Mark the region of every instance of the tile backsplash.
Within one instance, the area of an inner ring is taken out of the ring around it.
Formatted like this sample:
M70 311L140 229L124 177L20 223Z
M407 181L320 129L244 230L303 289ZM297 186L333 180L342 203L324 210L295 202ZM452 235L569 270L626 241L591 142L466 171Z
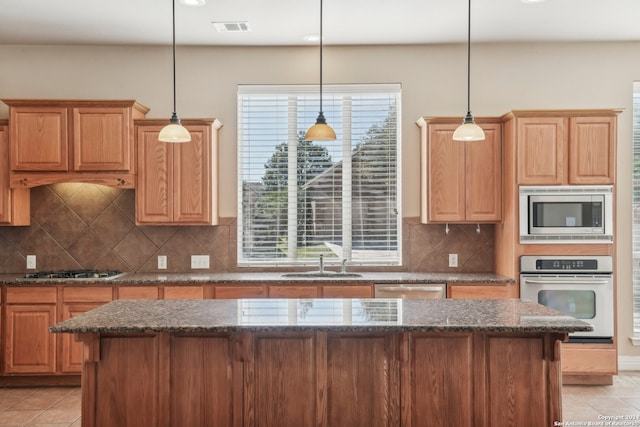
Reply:
M26 255L37 255L37 270L94 268L103 269L110 268L130 272L155 272L178 273L191 272L190 255L210 255L210 268L199 272L230 272L243 270L236 267L236 218L221 218L218 226L135 226L135 190L124 190L92 184L66 183L32 188L31 193L31 225L26 227L0 227L0 273L24 273L26 269ZM404 266L392 269L396 271L429 272L494 272L494 225L482 225L478 235L475 225L449 225L450 231L446 234L444 225L424 225L416 218L403 218L403 250ZM448 253L458 253L459 268L448 268ZM157 255L166 255L168 260L167 270L157 270Z

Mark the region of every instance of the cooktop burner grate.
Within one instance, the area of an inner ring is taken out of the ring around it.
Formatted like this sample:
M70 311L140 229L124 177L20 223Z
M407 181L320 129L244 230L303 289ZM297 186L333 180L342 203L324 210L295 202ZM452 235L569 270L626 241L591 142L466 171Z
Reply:
M57 270L41 271L30 273L26 273L24 277L34 279L41 279L45 278L54 279L75 279L98 278L110 278L122 274L121 270L103 270L82 269L78 270Z

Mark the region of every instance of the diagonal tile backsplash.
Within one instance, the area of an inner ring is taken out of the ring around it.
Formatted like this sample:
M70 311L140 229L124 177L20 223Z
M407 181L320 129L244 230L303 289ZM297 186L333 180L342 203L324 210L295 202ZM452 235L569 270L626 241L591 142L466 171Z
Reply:
M135 190L124 190L92 184L66 183L32 188L31 193L31 225L27 227L0 227L0 273L25 273L26 255L37 255L37 270L87 268L118 269L129 272L157 272L157 255L168 255L168 268L162 273L176 273L191 272L190 259L191 254L210 255L210 269L197 272L221 272L240 271L236 266L236 218L221 218L219 226L135 226ZM446 235L444 225L424 225L416 218L403 218L403 237L404 265L392 270L419 272L494 272L494 225L482 225L480 235L476 231L476 225L449 225L451 231ZM460 267L454 270L448 267L448 253L457 253Z

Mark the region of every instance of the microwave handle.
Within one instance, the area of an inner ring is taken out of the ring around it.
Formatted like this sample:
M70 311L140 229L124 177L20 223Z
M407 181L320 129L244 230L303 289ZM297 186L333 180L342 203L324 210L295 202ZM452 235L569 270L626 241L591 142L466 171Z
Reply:
M522 280L524 283L536 285L559 284L559 285L571 283L572 284L583 284L602 285L606 285L610 282L608 280L570 279L564 280L544 279L539 280L526 278Z

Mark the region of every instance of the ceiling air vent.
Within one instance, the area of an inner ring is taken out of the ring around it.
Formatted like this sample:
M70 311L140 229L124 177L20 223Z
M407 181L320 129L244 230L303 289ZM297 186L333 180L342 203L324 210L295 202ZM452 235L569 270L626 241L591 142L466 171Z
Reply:
M247 21L235 21L231 22L212 22L217 32L246 32L250 31L250 29Z

